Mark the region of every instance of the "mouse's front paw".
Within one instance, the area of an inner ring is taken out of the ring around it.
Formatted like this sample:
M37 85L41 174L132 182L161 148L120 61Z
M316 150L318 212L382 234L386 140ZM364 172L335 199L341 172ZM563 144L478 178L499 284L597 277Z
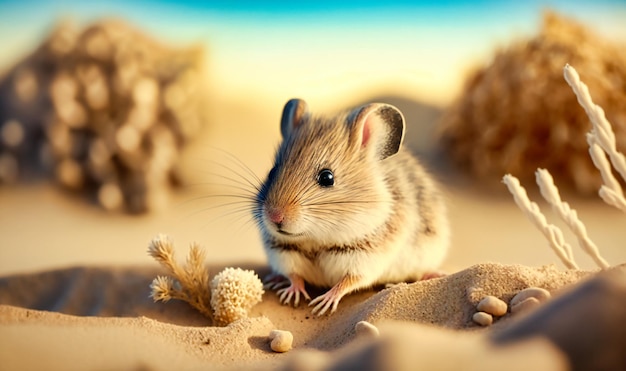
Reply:
M336 284L324 294L317 297L309 303L309 307L315 305L312 311L313 314L317 314L319 316L323 315L330 309L329 315L335 312L339 303L343 296L350 292L363 286L359 277L352 275L346 275Z
M263 288L266 290L275 290L290 285L290 280L286 277L281 274L273 272L266 276L263 280Z
M326 293L317 297L309 303L309 306L315 305L316 306L312 309L312 313L321 316L323 315L330 309L329 315L336 311L339 302L342 296L337 295L331 290Z
M296 275L290 275L289 277L290 285L277 291L280 301L284 305L289 305L293 297L294 301L294 307L297 307L299 305L301 293L306 300L311 300L310 297L306 291L305 286L304 280L300 277Z

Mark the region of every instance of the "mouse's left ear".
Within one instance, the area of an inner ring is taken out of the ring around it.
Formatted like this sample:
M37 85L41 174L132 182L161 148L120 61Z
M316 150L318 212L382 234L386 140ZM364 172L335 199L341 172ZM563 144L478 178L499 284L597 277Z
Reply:
M301 99L294 98L290 100L285 104L282 115L281 122L281 134L285 139L293 129L298 126L301 125L305 118L308 114L308 107L305 101Z
M373 151L375 157L380 160L384 159L397 153L402 143L404 135L405 121L403 115L396 107L387 104L373 103L361 107L356 109L350 114L348 119L351 126L350 138L352 143L362 149Z

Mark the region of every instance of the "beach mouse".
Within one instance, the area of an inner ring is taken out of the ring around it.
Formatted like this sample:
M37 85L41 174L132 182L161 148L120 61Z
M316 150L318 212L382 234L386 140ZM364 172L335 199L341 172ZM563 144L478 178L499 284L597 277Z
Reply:
M368 104L333 117L325 117L311 114L304 100L292 99L284 107L280 126L282 141L275 156L274 165L258 191L253 213L260 230L268 260L273 272L266 282L270 288L276 289L281 303L298 305L301 297L310 300L304 283L331 289L309 302L315 314L333 313L343 295L375 285L419 280L433 277L446 255L449 243L449 231L444 200L439 186L418 161L402 145L406 123L401 112L392 105L376 103Z

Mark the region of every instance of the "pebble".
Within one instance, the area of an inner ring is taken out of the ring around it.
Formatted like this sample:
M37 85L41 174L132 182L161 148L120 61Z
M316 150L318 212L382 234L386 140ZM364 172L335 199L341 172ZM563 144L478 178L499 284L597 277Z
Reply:
M370 323L366 321L359 321L355 326L355 331L357 336L360 337L377 337L381 334L380 333L377 327Z
M538 300L538 302L544 302L548 300L551 296L550 292L542 288L534 287L529 287L529 288L522 290L516 295L512 299L510 303L511 307L512 307L526 300L527 299L532 297Z
M478 303L477 308L478 312L479 311L485 312L494 316L498 316L499 317L505 315L508 307L506 303L498 298L490 295L485 297Z
M524 300L520 302L516 302L516 304L511 306L511 313L513 314L525 312L540 305L540 302L537 298L533 297L529 297Z
M293 336L291 332L287 331L279 330L272 330L269 335L271 349L275 352L283 353L289 351L292 347L293 340Z
M475 313L472 317L473 321L478 324L482 326L490 326L493 322L493 318L491 314L484 312L480 311Z

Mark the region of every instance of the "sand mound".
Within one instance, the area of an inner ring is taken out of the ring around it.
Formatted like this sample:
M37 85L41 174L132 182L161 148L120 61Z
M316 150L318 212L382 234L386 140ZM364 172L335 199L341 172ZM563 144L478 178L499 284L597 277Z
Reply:
M76 268L25 275L8 276L0 279L0 320L3 335L0 359L3 364L21 368L30 367L62 368L73 363L84 367L168 369L172 367L194 368L211 366L272 368L278 365L299 369L303 359L312 369L351 358L350 354L366 352L370 358L378 354L389 364L390 356L407 352L405 335L418 343L442 346L448 342L454 345L451 349L462 353L466 357L486 357L492 347L483 336L495 330L482 330L470 320L477 303L484 295L494 295L508 302L519 290L531 286L543 287L554 293L592 273L578 270L559 271L554 266L534 267L490 263L477 265L446 277L409 284L402 284L378 291L365 291L346 297L333 316L313 317L308 307L293 308L280 305L274 292L265 293L262 303L253 308L251 318L238 321L226 327L207 327L207 321L184 302L153 303L149 297L149 285L157 269L133 268ZM294 334L294 350L284 355L272 353L267 336L272 329L288 330ZM363 319L380 327L382 336L364 345L360 338L356 340L355 324ZM536 347L545 365L561 365L562 357L555 354L550 346L534 343L529 347ZM508 313L491 328L504 331L516 322L516 317ZM462 349L470 343L479 344L474 353ZM432 357L432 362L443 362L447 357ZM36 358L24 356L34 351L41 355ZM211 267L210 272L217 272L224 267ZM256 267L260 274L267 273L262 267ZM417 361L414 355L410 355L410 363ZM377 349L371 355L366 349ZM478 331L458 331L462 329L473 329Z

